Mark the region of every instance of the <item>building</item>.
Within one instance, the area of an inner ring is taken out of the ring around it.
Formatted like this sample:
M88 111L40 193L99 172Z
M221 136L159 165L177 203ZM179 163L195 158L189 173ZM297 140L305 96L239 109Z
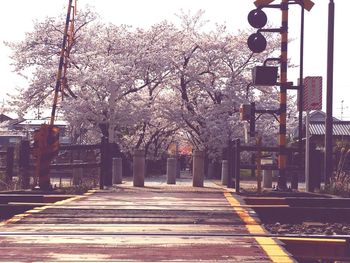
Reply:
M23 120L13 119L3 114L0 114L0 121L1 125L0 132L0 145L5 146L11 144L17 143L25 138L30 140L32 139L32 135L34 131L39 129L42 124L48 124L50 119L31 119ZM56 120L55 124L60 130L60 143L65 144L70 143L70 139L67 135L67 122L60 120Z
M310 136L310 141L316 144L318 148L324 148L325 134L326 131L325 126L326 113L322 111L315 111L310 114L310 124L309 128ZM350 146L350 121L343 121L333 117L333 145L340 144L346 144ZM296 140L298 139L298 132L297 128L293 134L293 139ZM303 133L303 137L305 140L305 122L304 120Z

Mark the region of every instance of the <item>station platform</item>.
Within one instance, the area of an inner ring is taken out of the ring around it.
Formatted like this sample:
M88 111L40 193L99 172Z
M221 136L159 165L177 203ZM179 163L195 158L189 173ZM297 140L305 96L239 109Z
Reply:
M187 179L179 179L176 185L168 185L160 181L145 182L145 187L133 187L131 182L125 182L105 190L92 190L81 196L75 196L65 200L33 209L0 223L0 262L175 262L276 262L281 263L296 262L284 248L282 243L270 237L264 237L265 231L261 226L253 210L243 205L239 196L227 189L221 187L210 181L205 181L205 186L200 188L191 186L191 181Z

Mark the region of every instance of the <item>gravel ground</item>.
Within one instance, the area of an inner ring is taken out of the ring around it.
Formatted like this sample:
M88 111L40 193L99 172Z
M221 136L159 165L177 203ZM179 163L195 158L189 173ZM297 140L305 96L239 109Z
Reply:
M283 235L287 234L308 235L350 235L350 224L342 223L329 223L309 222L305 222L301 224L282 224L278 222L274 224L264 224L264 227L272 234L279 234Z

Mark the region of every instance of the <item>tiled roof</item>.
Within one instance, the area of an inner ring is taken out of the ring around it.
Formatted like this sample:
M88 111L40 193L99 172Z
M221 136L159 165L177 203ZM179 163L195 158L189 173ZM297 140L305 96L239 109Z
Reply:
M49 120L45 120L39 119L41 120L34 119L30 119L28 120L23 120L23 121L18 123L18 125L33 125L33 126L37 125L39 126L43 124L47 124L51 121ZM68 122L60 120L56 120L55 123L56 126L66 126Z
M336 123L337 122L333 123L333 135L336 136L350 136L350 122L346 122ZM323 123L310 123L310 127L309 132L310 130L310 135L325 135L325 124Z

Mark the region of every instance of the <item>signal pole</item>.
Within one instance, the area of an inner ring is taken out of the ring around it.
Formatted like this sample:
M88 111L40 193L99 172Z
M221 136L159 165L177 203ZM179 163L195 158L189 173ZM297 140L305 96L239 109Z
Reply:
M281 34L281 56L277 59L280 63L280 89L279 100L280 106L277 111L279 116L279 133L278 138L279 154L278 161L279 175L277 185L277 189L282 191L287 189L286 170L287 157L286 154L286 133L287 89L293 88L289 82L287 77L288 65L288 12L289 4L300 4L304 10L310 11L314 4L311 0L298 0L293 1L287 0L281 0L280 5L270 4L276 0L256 0L254 3L257 8L248 14L248 21L250 25L257 29L257 32L249 36L247 43L250 50L254 53L261 53L266 47L266 40L261 33L264 32L277 32ZM264 61L264 66L256 67L253 70L253 84L265 86L272 86L277 85L276 78L272 71L272 67L266 67L265 62L275 58L269 58ZM261 9L264 8L279 8L282 13L282 24L280 28L267 29L263 28L266 24L267 20L266 14ZM301 32L301 49L303 48L304 11L302 9ZM301 50L300 60L301 64L300 76L302 76L303 65L303 54ZM301 106L300 108L299 119L299 135L301 135L301 127L300 122L302 118ZM299 139L299 146L301 149L301 139ZM302 89L298 86L300 94ZM302 100L299 100L299 105L301 105Z
M280 122L278 143L280 148L278 160L279 171L279 175L278 179L277 186L279 190L283 190L287 189L286 178L286 114L287 92L287 73L288 67L287 63L288 57L288 0L282 0L281 5L282 16L281 35L281 46L280 69L280 85L281 83L280 92L280 96L279 101L280 101L279 124Z

